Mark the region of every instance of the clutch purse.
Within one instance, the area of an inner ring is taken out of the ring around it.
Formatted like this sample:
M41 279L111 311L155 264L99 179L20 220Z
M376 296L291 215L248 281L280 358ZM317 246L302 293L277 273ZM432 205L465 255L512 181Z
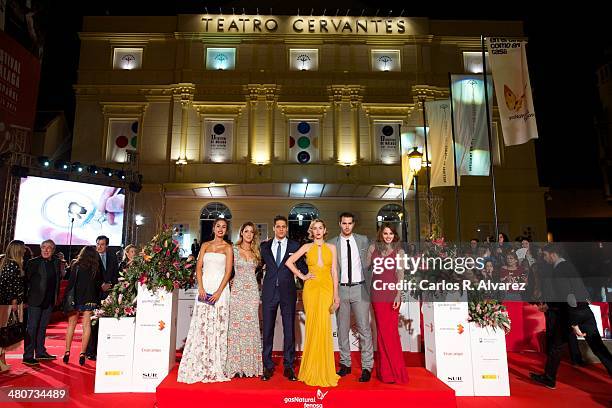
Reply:
M215 303L215 301L211 299L213 294L207 293L206 292L204 296L198 296L198 301L210 305L214 305Z
M16 312L11 312L7 326L0 328L0 347L7 348L21 341L25 338L26 327L24 322L19 321L19 317L18 317Z

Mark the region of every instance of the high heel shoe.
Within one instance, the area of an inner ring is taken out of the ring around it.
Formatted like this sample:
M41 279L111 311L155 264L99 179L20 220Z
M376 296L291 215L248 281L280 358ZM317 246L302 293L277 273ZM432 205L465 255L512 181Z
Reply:
M70 351L66 351L63 357L63 361L66 365L67 364L69 363Z
M79 365L83 366L85 363L86 357L86 353L80 353L79 360Z

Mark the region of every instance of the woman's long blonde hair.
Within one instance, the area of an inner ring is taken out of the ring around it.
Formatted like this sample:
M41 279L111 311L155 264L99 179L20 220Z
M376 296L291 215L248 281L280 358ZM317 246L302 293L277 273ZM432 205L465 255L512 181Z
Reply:
M0 260L0 272L8 262L13 261L17 263L20 269L21 275L22 277L24 274L24 269L23 260L26 250L24 242L19 240L13 240L8 244L3 256Z
M244 223L241 227L239 231L239 237L236 243L236 247L240 247L243 241L242 235L245 228L248 227L252 227L254 235L252 241L250 245L255 258L258 264L261 262L261 258L259 236L259 232L254 223L249 221Z
M136 253L138 253L138 249L136 245L130 244L126 246L123 251L123 261L127 261L128 259L128 258L127 254L129 250L133 248L136 249Z

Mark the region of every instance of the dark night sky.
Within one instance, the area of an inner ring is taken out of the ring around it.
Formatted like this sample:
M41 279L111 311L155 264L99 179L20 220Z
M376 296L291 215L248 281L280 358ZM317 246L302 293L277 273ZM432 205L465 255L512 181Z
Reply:
M581 2L581 10L555 8L538 11L532 11L533 4L506 2L508 10L491 10L491 2L479 5L468 1L464 7L445 8L438 3L424 2L424 6L407 1L403 16L422 16L440 19L469 19L518 20L525 22L525 33L529 37L528 58L540 138L536 144L541 185L559 188L590 187L601 188L601 174L597 163L598 159L596 136L593 124L598 101L595 79L595 67L601 60L606 44L610 47L612 36L604 21L606 15L597 3L590 8L588 2ZM83 15L173 15L183 13L202 13L206 4L211 12L221 5L225 12L231 12L231 7L236 7L237 12L245 6L247 14L255 14L255 6L263 13L273 7L273 14L295 14L300 6L302 13L309 13L313 7L317 16L327 7L326 15L335 15L337 8L344 15L349 7L352 14L359 15L364 8L366 15L372 15L380 8L380 15L387 15L390 8L397 17L402 8L388 2L374 1L351 2L307 1L287 7L288 1L213 2L191 1L180 1L178 6L168 2L123 1L87 2L69 7L65 2L44 1L41 24L46 32L45 47L38 110L64 110L71 125L74 114L74 96L71 85L76 84L79 47L78 33L81 28ZM576 164L576 153L584 157Z

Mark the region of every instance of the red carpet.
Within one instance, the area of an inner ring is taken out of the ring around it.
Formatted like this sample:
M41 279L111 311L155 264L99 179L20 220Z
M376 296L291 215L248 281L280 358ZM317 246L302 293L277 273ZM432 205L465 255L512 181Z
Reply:
M564 361L561 366L556 390L550 390L534 384L528 378L529 370L542 370L544 357L537 353L509 353L511 397L457 397L456 402L458 408L521 407L575 407L579 408L602 407L612 407L612 382L600 364L592 365L586 368L573 367ZM80 325L72 347L71 363L67 366L60 360L44 363L38 368L30 368L21 364L21 349L8 352L8 363L12 365L10 372L0 374L0 387L51 387L68 389L71 399L66 403L12 403L0 402L0 407L41 407L52 406L94 408L112 408L119 406L132 408L145 407L152 408L156 406L156 395L127 393L121 394L93 394L95 362L89 361L81 368L77 362L80 349ZM393 391L383 391L383 385L374 379L368 384L358 384L356 378L360 372L356 369L349 380L343 379L338 387L330 390L323 400L323 408L345 407L335 402L339 391L348 392L355 407L384 408L380 398L383 393L395 392L400 386L389 386ZM422 365L422 355L406 354L410 382L407 387L411 393L407 400L403 400L400 406L438 407L433 400L422 400L416 405L426 381L426 371L409 366ZM287 382L278 370L268 386L276 385L282 396L296 396L315 397L317 388ZM50 327L48 334L47 347L50 353L62 356L64 348L65 323L61 322ZM262 391L263 383L255 379L238 379L221 385L216 387L230 387L224 392L232 397L246 386ZM176 399L169 405L159 400L159 407L190 406L207 405L208 392L206 397L178 404ZM254 400L246 401L240 405L229 397L217 407L253 407ZM276 404L289 408L303 407L304 403L297 405L278 400ZM203 384L190 386L184 385L180 386L197 388L209 385Z
M303 407L310 403L312 407L367 407L378 406L383 407L404 405L408 400L413 406L456 407L454 391L448 387L423 368L410 367L407 371L411 382L407 385L396 385L384 384L374 379L368 383L361 383L357 381L359 374L354 372L348 377L342 379L337 387L320 390L326 395L323 399L317 398L318 388L305 385L299 382L288 382L279 369L269 381L264 383L257 378L239 379L217 384L197 384L189 385L176 382L177 371L176 367L157 388L157 404L159 408L165 408L179 406L188 406L197 401L203 401L209 406L262 407Z

